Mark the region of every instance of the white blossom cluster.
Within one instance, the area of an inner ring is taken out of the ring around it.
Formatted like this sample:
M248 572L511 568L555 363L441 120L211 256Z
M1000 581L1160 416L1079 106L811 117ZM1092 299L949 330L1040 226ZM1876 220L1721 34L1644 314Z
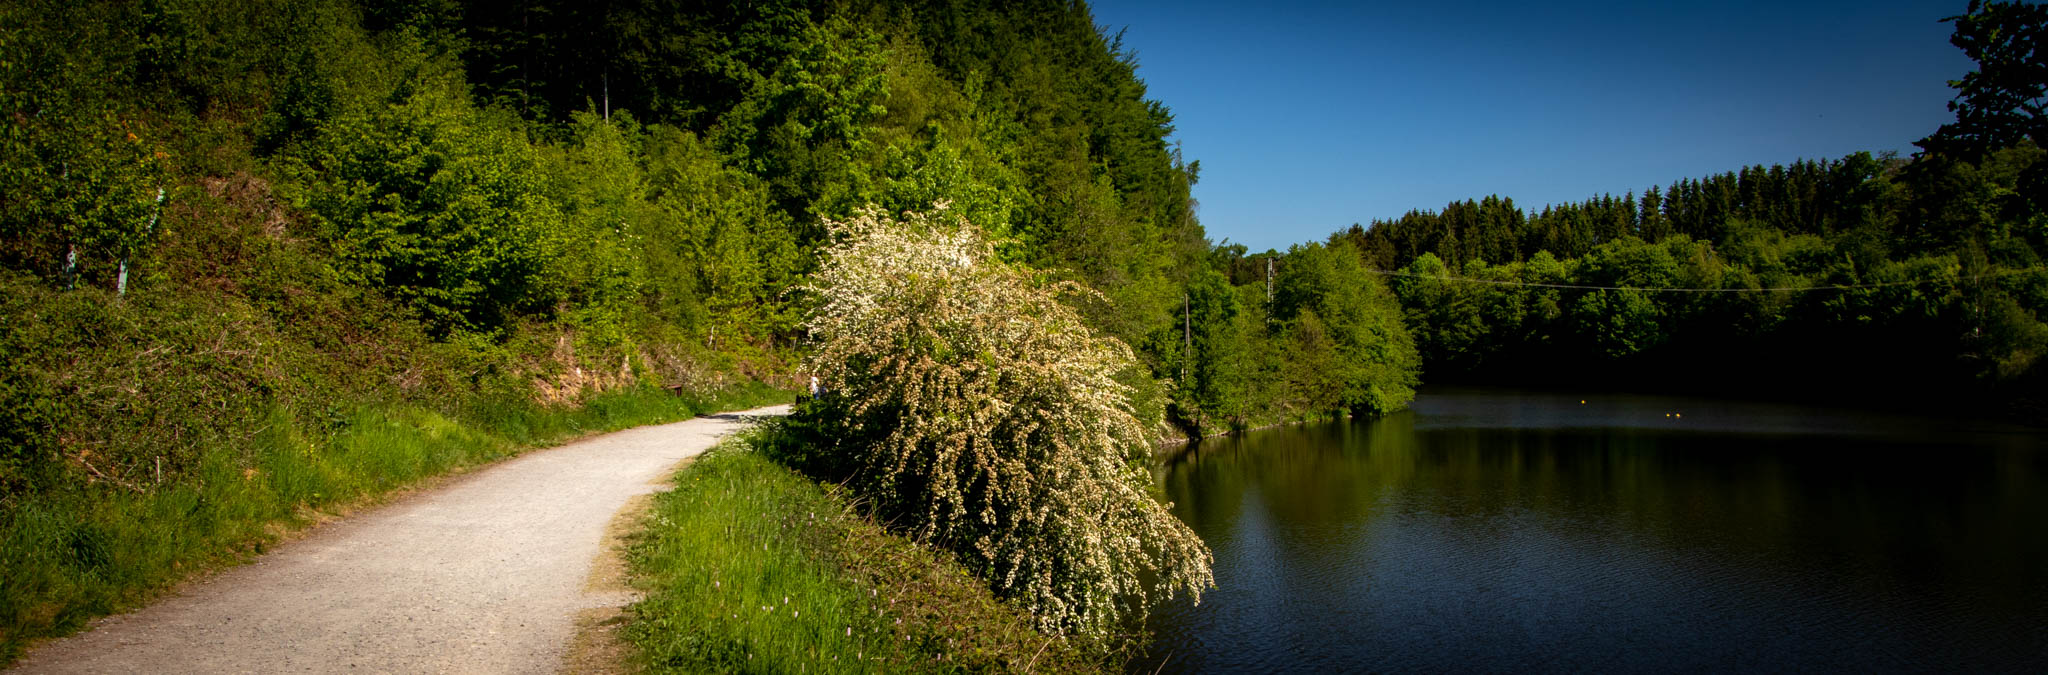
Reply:
M1148 493L1149 477L1143 468L1147 433L1131 412L1127 389L1111 377L1134 358L1119 340L1095 336L1061 297L1092 292L1071 283L1050 283L1028 268L1002 261L977 229L938 203L931 214L907 213L899 220L870 207L848 222L826 222L836 241L806 290L817 297L807 323L815 348L807 366L824 383L824 404L835 406L845 457L854 468L850 487L917 537L952 549L1002 596L1024 604L1047 631L1099 636L1182 590L1196 597L1212 584L1210 553L1200 539Z

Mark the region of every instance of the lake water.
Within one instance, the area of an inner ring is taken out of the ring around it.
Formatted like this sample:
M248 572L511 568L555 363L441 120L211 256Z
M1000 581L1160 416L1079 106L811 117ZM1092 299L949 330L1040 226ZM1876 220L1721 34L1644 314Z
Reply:
M1214 550L1217 587L1196 607L1179 601L1153 613L1154 646L1132 667L1176 672L1367 671L1496 672L1565 671L2048 671L2048 435L2041 431L1798 406L1659 397L1465 390L1424 393L1409 411L1378 420L1298 426L1209 440L1161 464L1157 474L1175 510Z

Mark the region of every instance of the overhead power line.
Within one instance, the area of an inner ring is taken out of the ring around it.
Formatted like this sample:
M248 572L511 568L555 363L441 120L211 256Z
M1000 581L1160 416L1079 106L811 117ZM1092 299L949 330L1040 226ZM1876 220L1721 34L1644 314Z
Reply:
M1635 291L1657 293L1761 293L1784 292L1836 291L1922 285L1944 281L1940 279L1928 279L1888 282L1787 287L1741 288L1701 288L1610 286L1529 282L1481 279L1443 275L1433 275L1373 269L1368 271L1380 275L1488 285L1578 290ZM2017 274L2040 272L2045 270L2030 268L2019 268L1954 278L1953 282L1966 282Z

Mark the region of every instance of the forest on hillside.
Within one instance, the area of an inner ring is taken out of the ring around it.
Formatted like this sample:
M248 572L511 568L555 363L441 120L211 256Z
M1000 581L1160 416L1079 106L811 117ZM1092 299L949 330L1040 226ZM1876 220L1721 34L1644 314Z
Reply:
M358 402L411 402L458 409L480 400L532 397L552 402L619 386L692 386L734 378L792 382L800 298L786 291L815 266L823 220L871 203L889 211L927 210L941 200L1002 242L1006 256L1102 292L1080 308L1095 326L1139 348L1148 371L1125 374L1148 418L1163 421L1169 402L1266 382L1222 383L1201 353L1221 348L1212 333L1273 322L1273 338L1319 362L1273 396L1290 415L1399 408L1416 380L1415 363L1393 299L1352 257L1310 246L1282 294L1257 320L1222 316L1242 303L1218 275L1188 193L1199 168L1177 154L1167 106L1146 98L1134 58L1077 3L518 3L165 0L161 2L8 2L0 12L8 58L0 64L0 149L0 263L7 288L0 483L13 496L76 481L78 452L98 447L94 470L124 479L190 470L201 452L278 407L319 429ZM1241 416L1219 406L1183 404L1184 419L1219 430Z

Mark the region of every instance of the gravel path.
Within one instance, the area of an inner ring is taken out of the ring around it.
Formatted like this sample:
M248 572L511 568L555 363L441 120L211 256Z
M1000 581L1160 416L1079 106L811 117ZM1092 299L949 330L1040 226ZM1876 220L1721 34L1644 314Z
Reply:
M101 620L87 632L46 644L18 663L18 672L91 673L469 672L488 673L553 672L561 668L579 610L625 604L627 596L583 590L610 518L633 496L656 491L678 463L701 452L754 416L784 414L785 405L618 432L550 449L538 450L476 471L450 484L320 528L308 536L137 611Z

